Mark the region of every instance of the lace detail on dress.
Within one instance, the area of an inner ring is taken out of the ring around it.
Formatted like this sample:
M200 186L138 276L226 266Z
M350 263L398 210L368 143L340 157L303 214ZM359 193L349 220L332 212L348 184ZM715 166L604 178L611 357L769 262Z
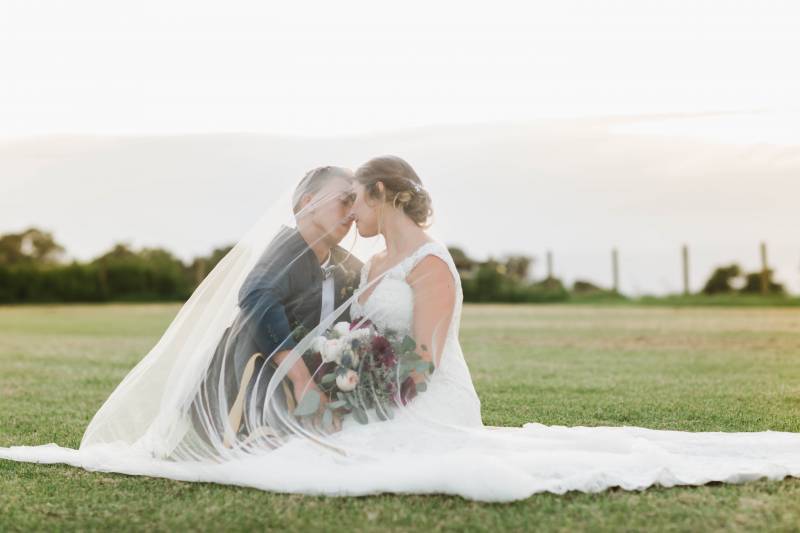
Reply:
M410 333L413 319L413 290L406 280L407 277L418 263L428 255L440 257L449 267L456 280L459 304L461 300L460 282L458 283L458 274L446 248L440 243L433 241L422 245L413 253L388 269L368 285L369 272L372 264L372 257L363 265L359 287L356 291L351 306L351 317L356 318L368 317L379 329L389 329L404 333ZM367 289L371 289L364 304L358 300Z

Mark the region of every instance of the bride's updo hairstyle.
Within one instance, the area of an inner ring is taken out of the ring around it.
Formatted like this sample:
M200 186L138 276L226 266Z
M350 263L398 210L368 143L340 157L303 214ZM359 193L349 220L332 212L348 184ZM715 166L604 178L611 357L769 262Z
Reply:
M358 168L355 174L355 179L365 187L366 191L371 197L390 203L397 208L401 208L419 227L426 227L433 213L430 196L423 187L420 179L409 163L397 156L387 155L371 159ZM378 182L383 183L384 188L383 194L379 189Z

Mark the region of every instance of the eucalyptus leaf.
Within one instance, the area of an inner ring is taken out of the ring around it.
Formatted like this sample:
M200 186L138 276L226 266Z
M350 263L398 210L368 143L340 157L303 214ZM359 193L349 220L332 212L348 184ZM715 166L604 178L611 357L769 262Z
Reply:
M401 351L411 352L416 349L416 342L410 336L406 335L403 339L401 345Z
M408 373L416 368L416 363L404 361L400 363L399 368L399 372L401 376L406 376Z
M326 409L323 415L322 420L323 427L327 430L331 430L333 427L333 417L331 409Z
M352 413L358 423L363 424L368 424L368 418L364 410L358 407L354 407Z
M306 392L299 404L294 411L294 416L308 416L316 413L319 407L321 400L320 394L315 390L311 389Z
M345 400L337 400L335 401L328 404L328 405L331 409L335 409L343 407L347 405L347 401Z
M329 373L324 376L321 380L321 384L325 384L326 385L335 382L336 378L336 377L335 373Z
M417 372L423 373L427 373L431 371L431 367L430 363L426 361L423 361L416 364L416 368Z

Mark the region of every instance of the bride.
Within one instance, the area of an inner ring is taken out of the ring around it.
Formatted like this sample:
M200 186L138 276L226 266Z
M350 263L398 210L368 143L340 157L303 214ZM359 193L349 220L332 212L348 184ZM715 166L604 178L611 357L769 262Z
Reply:
M447 248L425 231L432 213L431 198L411 165L396 156L383 156L368 161L353 174L339 172L339 182L304 190L293 197L295 229L287 228L282 203L266 214L201 284L148 355L124 379L93 418L77 451L50 445L0 448L0 459L71 464L85 469L249 486L272 491L333 495L360 495L378 493L446 493L483 501L512 501L540 492L601 491L613 486L636 491L650 486L699 485L714 481L736 483L768 477L800 476L800 434L776 432L741 433L661 431L632 427L561 427L529 423L520 428L488 427L481 423L480 406L458 339L463 299L459 275ZM346 270L349 263L324 223L333 206L357 226L360 237L382 236L386 245L356 272L357 286L326 284L329 271ZM238 299L252 285L267 302L250 308ZM322 264L323 277L313 267L304 278L297 269ZM294 320L290 309L304 310L306 319ZM253 271L263 276L253 286Z

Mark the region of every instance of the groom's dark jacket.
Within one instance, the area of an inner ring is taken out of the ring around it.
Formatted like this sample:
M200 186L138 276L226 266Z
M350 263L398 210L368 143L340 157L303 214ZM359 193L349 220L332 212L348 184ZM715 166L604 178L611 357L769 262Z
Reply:
M319 324L322 302L323 272L317 257L296 228L284 227L270 243L253 269L247 276L238 293L239 312L233 323L222 335L197 400L203 403L202 411L214 410L218 404L217 395L224 395L226 408L230 409L241 386L245 367L254 354L259 353L265 356L256 359L254 372L247 386L246 399L252 398L253 386L257 386L256 394L257 410L261 408L268 383L274 371L274 363L265 365L265 359L275 352L293 348L299 340ZM359 282L361 262L337 245L332 251L332 263L338 265L334 270L334 310L351 297ZM303 358L312 374L320 362L307 354ZM214 424L221 423L228 413L211 413ZM348 309L336 321L350 320ZM279 397L284 401L282 390L278 388Z
M296 229L284 227L268 247L241 287L238 298L240 311L252 328L242 341L252 343L251 348L267 356L276 351L292 349L300 339L319 324L322 299L323 273L316 255ZM334 270L334 309L351 297L358 284L362 263L337 245L332 251L332 262L340 266ZM336 321L350 320L348 308Z

